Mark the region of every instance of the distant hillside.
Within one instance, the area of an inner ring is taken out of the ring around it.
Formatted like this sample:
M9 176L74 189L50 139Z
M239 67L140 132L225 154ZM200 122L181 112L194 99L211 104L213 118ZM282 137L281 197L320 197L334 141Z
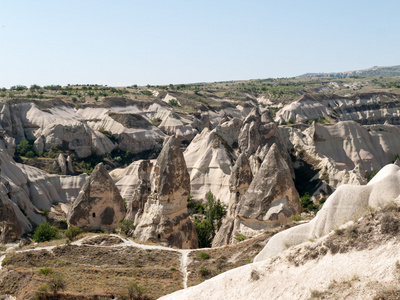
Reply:
M375 66L369 69L361 70L351 71L335 73L307 73L296 77L299 78L321 77L338 78L344 78L353 76L364 77L370 77L381 76L385 77L400 76L400 65L396 65L398 66L382 67Z

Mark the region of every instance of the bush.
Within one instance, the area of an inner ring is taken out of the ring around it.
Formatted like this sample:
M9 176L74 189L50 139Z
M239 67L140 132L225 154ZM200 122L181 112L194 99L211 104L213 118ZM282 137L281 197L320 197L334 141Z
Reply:
M73 226L69 228L64 232L66 233L64 233L67 238L71 241L74 240L75 237L79 235L82 231L79 227Z
M147 290L139 285L133 282L129 282L128 285L127 289L128 291L128 299L131 300L146 300L151 299L151 298L144 294Z
M380 229L381 233L386 234L390 234L395 235L399 232L400 224L399 220L396 217L389 213L386 213L381 219L381 227Z
M53 273L53 271L49 268L42 268L44 269L40 269L40 273L44 275L48 275Z
M141 91L142 94L148 96L152 96L153 95L151 91L147 90L143 90L145 91Z
M34 158L35 156L35 152L31 150L27 152L26 152L25 156L28 158Z
M64 290L65 288L65 284L64 280L61 275L59 275L54 277L49 281L48 285L50 290L53 294L54 296L57 295L58 292Z
M205 260L210 258L210 255L206 252L202 252L204 251L200 252L197 254L197 258L200 259Z
M128 235L130 234L135 230L134 221L135 220L126 219L125 220L121 220L119 223L119 227L122 233L126 234L124 235Z
M212 232L213 231L212 226L207 220L204 220L200 222L195 220L194 224L196 231L198 239L199 244L199 248L207 248L211 247L211 245L213 237Z
M177 100L175 99L170 99L169 102L170 105L176 107L180 107L180 106Z
M247 238L242 234L241 234L237 236L236 235L235 239L240 242L245 240Z
M300 196L300 202L304 212L313 211L317 210L317 208L314 204L310 197L309 193L305 193L301 198Z
M162 120L162 119L157 117L151 120L151 124L157 127L158 126L161 124Z
M50 210L51 209L46 208L42 209L43 210L39 213L43 216L47 216L49 214Z
M378 170L374 170L374 172L373 170L369 176L368 181L371 181L375 175L379 172Z
M225 207L221 203L219 199L216 201L214 196L210 190L206 195L207 203L204 208L205 219L201 221L194 222L198 238L200 248L211 247L211 244L217 230L218 231L222 224L222 219L225 214ZM198 206L199 209L202 206ZM188 199L190 204L190 199ZM195 206L193 204L193 209Z
M298 215L295 215L290 218L294 221L300 221L304 219L302 217Z
M16 147L16 149L15 153L19 156L27 156L28 151L33 153L33 157L35 156L32 145L29 141L25 139L26 140L22 140ZM31 153L28 154L31 155Z
M193 197L190 193L187 199L187 205L188 211L190 215L197 214L204 214L205 208L201 203L194 202L193 199Z
M45 300L49 298L49 289L48 285L44 284L44 285L39 286L37 290L35 292L33 296L33 299L38 300Z
M40 242L49 241L56 238L58 235L58 231L55 227L51 226L48 222L45 222L41 224L35 229L33 236L33 240L36 242Z
M199 271L200 275L203 277L204 277L210 274L209 270L205 267L203 266L202 266Z

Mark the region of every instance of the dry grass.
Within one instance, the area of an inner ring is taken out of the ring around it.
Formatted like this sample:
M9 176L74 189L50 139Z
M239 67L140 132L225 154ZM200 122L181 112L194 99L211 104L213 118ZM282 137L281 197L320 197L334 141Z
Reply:
M254 257L260 252L271 237L284 228L283 227L268 231L267 231L260 235L250 239L220 248L208 249L204 249L196 251L192 251L189 256L191 262L187 270L190 272L188 279L188 286L196 285L210 278L234 268L236 268L247 264L253 262ZM203 259L199 253L207 253L210 257L207 259ZM209 272L205 272L206 269Z
M2 272L4 280L0 282L0 293L17 295L19 300L32 294L39 286L44 284L48 281L48 277L39 271L44 268L51 268L55 276L60 275L64 278L66 285L65 294L86 296L101 295L106 296L127 295L128 282L134 282L147 290L150 296L156 298L166 294L171 293L182 288L182 275L179 270L180 266L179 253L170 251L152 250L144 250L132 247L102 247L65 245L56 248L51 252L44 250L10 254L6 259L6 269Z

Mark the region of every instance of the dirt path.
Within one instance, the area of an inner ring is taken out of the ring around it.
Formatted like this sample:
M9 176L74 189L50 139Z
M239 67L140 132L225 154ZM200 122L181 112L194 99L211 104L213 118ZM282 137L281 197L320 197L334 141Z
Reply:
M78 240L71 243L71 245L80 246L84 245L90 247L106 248L129 247L133 247L142 249L147 250L147 249L154 250L161 250L166 251L177 252L181 254L180 261L180 270L182 274L183 282L183 287L187 289L188 269L188 265L190 262L189 255L192 250L176 249L155 245L150 245L140 244L128 239L115 234L110 234L109 236L115 237L119 238L122 242L114 245L94 245L84 244L85 241L101 236L99 235L89 236ZM39 247L31 249L21 250L16 250L15 253L20 253L25 252L46 250L53 253L53 249L62 245L57 246L53 246ZM3 254L5 255L0 256L0 270L3 261L7 254Z

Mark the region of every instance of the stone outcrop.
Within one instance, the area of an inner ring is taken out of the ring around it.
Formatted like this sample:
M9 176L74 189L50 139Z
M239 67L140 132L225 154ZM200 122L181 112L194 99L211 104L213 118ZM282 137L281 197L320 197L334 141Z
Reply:
M290 157L285 148L282 138L275 123L271 121L267 112L264 112L262 116L258 108L254 108L248 116L243 121L238 138L238 144L240 151L246 155L249 159L253 174L256 174L265 156L268 152L271 146L274 144L280 149L282 157L284 158L289 168L292 177L294 177L294 173ZM261 122L266 121L267 123Z
M214 239L213 246L221 246L225 243L232 242L237 235L251 236L266 228L270 228L287 223L291 216L300 213L300 205L298 192L296 190L291 176L290 169L285 160L283 159L277 146L273 144L265 158L253 180L251 180L251 174L250 167L243 155L238 162L234 178L231 177L231 200L228 211L228 217Z
M321 210L317 213L316 217L306 224L302 224L279 233L273 236L261 252L256 256L255 261L260 261L265 260L278 254L290 247L304 242L308 240L321 237L344 224L368 212L369 208L376 208L383 207L394 201L398 206L400 203L400 167L393 164L389 164L382 169L366 186L348 185L342 185L327 199Z
M325 182L330 188L323 187L319 188L330 194L328 190L333 190L343 184L366 184L368 176L374 171L379 170L387 164L392 162L395 154L400 154L400 126L394 125L379 125L363 126L353 121L345 121L329 126L325 126L314 123L308 128L304 130L293 128L279 128L286 142L286 146L288 150L296 149L298 155L302 156L304 160L313 165L314 169L320 170L317 176Z
M1 180L6 190L7 197L11 200L13 210L24 233L31 232L33 228L45 221L45 218L38 212L43 209L49 209L52 204L57 204L61 202L68 203L74 200L78 196L79 192L87 178L86 174L75 176L63 176L51 174L31 166L16 163L12 158L5 153L0 151L1 176Z
M175 138L171 137L165 142L163 149L156 162L151 174L151 192L144 206L143 214L141 216L135 231L135 236L142 242L149 240L163 242L172 247L183 248L197 248L198 242L196 232L187 212L187 198L190 192L190 178L187 170L185 161L178 142Z
M204 199L207 192L210 191L226 205L229 201L229 181L234 154L227 143L216 133L216 129L212 130L204 129L201 134L197 135L185 151L184 155L188 171L190 175L190 182L192 193L194 199L200 201Z
M61 146L66 150L73 151L78 157L83 158L93 154L100 155L108 154L117 147L124 151L130 150L133 154L161 147L162 139L166 136L162 131L148 122L147 116L162 116L170 111L156 104L152 104L148 107L139 107L134 105L122 107L90 107L77 110L71 105L60 100L55 100L18 102L11 101L0 106L0 128L3 132L3 138L0 145L12 156L16 144L25 139L34 141L33 148L35 152L48 151L56 144ZM119 138L117 143L113 143L107 136L100 132L104 130L110 132ZM104 106L108 104L105 99ZM5 146L1 145L3 140Z
M22 228L19 222L14 209L13 206L17 206L8 198L8 191L4 184L0 182L0 243L4 244L10 241L20 238L23 232Z
M59 166L61 170L61 172L63 175L67 175L67 171L68 172L66 160L63 154L61 153L60 153L57 160Z
M275 121L279 123L291 121L298 122L304 122L313 119L317 119L322 116L329 116L339 121L356 121L364 125L371 124L382 124L387 123L400 125L400 109L397 104L398 99L395 95L384 93L375 93L373 94L358 94L350 96L327 95L321 94L307 94L302 96L298 99L282 108L276 115Z
M114 179L115 183L126 202L127 206L127 210L126 219L135 220L135 225L137 225L138 219L143 212L144 206L151 191L151 187L150 176L153 165L153 162L149 160L140 160L134 162L127 167L126 168L113 170L110 174Z
M175 114L171 113L171 115L165 118L158 127L164 132L169 135L174 137L180 141L191 141L198 132L198 130L192 126L190 121L179 116Z
M85 230L113 230L117 228L118 224L125 216L125 211L124 202L118 190L104 165L100 162L95 168L90 176L82 188L77 199L72 203L72 207L68 213L67 218L68 226L76 226Z

